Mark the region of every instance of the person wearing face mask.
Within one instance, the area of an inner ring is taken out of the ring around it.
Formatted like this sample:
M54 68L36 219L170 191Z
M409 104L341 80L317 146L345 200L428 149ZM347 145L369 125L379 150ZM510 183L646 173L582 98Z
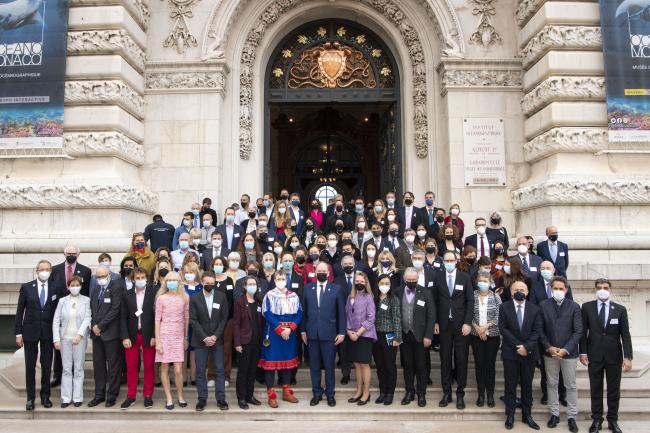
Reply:
M126 290L124 280L120 278L111 280L108 268L101 266L96 269L97 286L92 288L90 295L91 316L91 336L93 344L93 369L95 385L94 397L88 404L89 408L105 402L106 407L114 406L119 392L123 361L123 353L121 341L120 317L122 294Z
M435 272L440 272L444 271L444 267L442 258L437 253L437 243L435 239L431 238L427 238L424 245L425 256L424 261L424 266L425 268Z
M164 258L160 258L157 263L151 282L153 286L157 291L161 286L163 281L167 274L171 271L172 267L171 263L168 259Z
M189 233L189 232L193 227L193 222L194 216L192 212L185 212L181 221L180 225L175 229L174 234L172 241L172 250L179 249L179 244L180 236L185 233Z
M356 263L354 259L350 254L342 258L340 265L337 265L339 270L335 270L336 277L333 284L337 284L343 291L346 299L349 297L354 287L354 277L356 269ZM339 362L342 375L340 383L343 385L349 384L352 366L352 362L348 360L348 352L349 340L347 339L337 347L339 355Z
M336 405L335 396L335 367L336 347L344 341L346 324L345 313L345 297L343 289L336 284L331 283L331 269L327 263L321 261L316 267L317 281L303 286L303 319L300 325L302 339L307 348L309 355L309 363L313 397L310 402L311 406L318 405L325 393L328 406L332 407ZM325 371L326 390L321 387L321 366Z
M396 201L396 196L395 192L390 191L386 194L385 198L386 206L387 209L395 209L398 207Z
M474 309L474 300L473 287L469 275L457 269L458 260L456 254L448 251L443 256L445 272L435 273L433 296L437 310L437 320L434 331L440 337L440 356L443 396L439 403L439 407L445 407L452 402L452 362L455 367L456 379L456 407L460 410L465 408L464 397L467 378L467 367L469 340Z
M370 243L374 244L378 252L381 252L385 250L391 250L392 247L389 243L387 238L383 236L383 230L382 226L380 222L374 221L371 225L371 230L372 238L365 242L364 246Z
M446 224L451 224L457 227L459 232L459 237L462 238L464 237L464 221L459 217L460 211L460 205L455 203L450 206L449 211L449 215L445 217L444 222Z
M263 343L258 366L264 370L268 399L268 405L272 408L278 408L277 395L274 389L275 372L278 371L279 383L282 387L282 400L291 403L298 403L290 384L292 370L298 367L299 360L297 350L297 332L302 323L303 311L299 297L296 293L287 288L287 279L284 271L278 271L275 276L275 288L267 292L262 302L262 312L266 323L262 330L262 339ZM247 278L247 293L256 293L257 287L253 279Z
M53 318L64 289L52 277L52 264L46 260L40 260L35 268L36 274L36 279L21 285L18 300L14 326L16 345L24 348L25 373L27 397L26 410L33 411L35 407L35 387L36 363L39 353L40 346L41 380L40 396L43 407L48 408L53 407L50 398L50 376L53 353ZM77 281L74 276L70 276L70 281Z
M464 242L464 246L470 245L476 249L477 258L484 257L491 257L493 254L494 245L489 239L486 233L487 225L485 218L480 217L475 219L475 227L476 233L467 237Z
M462 242L458 235L458 229L454 226L450 224L445 224L439 232L438 237L438 254L442 257L447 252L453 252L456 254L461 254Z
M298 235L302 234L304 227L305 219L305 215L304 211L300 207L300 195L296 192L291 194L290 200L287 203L289 207L289 216L292 220L296 222L294 232Z
M355 228L352 235L352 241L356 248L360 250L362 249L366 242L370 240L373 236L367 220L365 216L361 215L356 217Z
M274 275L276 271L276 261L274 253L268 252L263 255L262 260L262 266L261 273L260 277L265 280L267 287L272 286L274 279Z
M144 268L148 273L152 272L155 267L155 258L154 254L146 244L144 233L140 232L132 234L131 248L127 251L126 256L131 256L135 258L137 266Z
M209 248L212 236L216 229L211 214L208 213L202 216L202 220L201 235L198 248L199 251L202 252L207 248Z
M191 239L189 232L180 235L178 245L178 249L171 251L171 260L173 264L173 268L176 270L180 269L183 263L183 261L186 255L191 252L199 256L197 251L191 247L190 241Z
M210 220L212 225L216 224L217 214L215 210L211 208L212 204L212 200L208 197L205 197L202 201L201 210L200 208L199 217L203 223L205 220L205 215L210 215Z
M388 229L387 233L386 242L391 253L394 255L396 250L401 247L405 247L404 241L399 236L399 224L396 222L390 222L388 225Z
M510 299L511 287L516 281L524 282L527 287L532 287L532 280L522 271L521 263L517 260L511 258L503 264L504 275L499 285L497 281L497 287L503 287L503 291L499 294L504 302Z
M311 203L308 218L312 220L313 226L312 230L321 230L324 224L324 220L325 218L324 214L322 210L322 203L318 200L314 199ZM305 229L307 230L309 229L306 225Z
M470 342L475 362L475 371L478 395L476 403L477 407L483 407L486 401L487 394L487 406L491 408L495 406L494 392L495 388L495 363L500 344L500 336L498 328L499 308L502 302L500 297L491 289L493 283L487 267L488 273L479 273L476 284L477 288L474 292L474 306Z
M378 290L375 296L376 313L375 320L375 326L377 334L377 339L373 345L373 357L375 361L379 383L379 395L374 404L391 405L393 401L397 378L396 353L402 339L402 324L400 300L394 295L395 287L389 275L383 274L378 277Z
M145 227L144 231L145 241L149 242L152 251L157 251L158 248L163 247L170 249L172 248L175 230L174 226L164 221L163 217L159 214L153 215L153 222Z
M244 235L244 229L239 225L235 223L235 210L231 207L227 207L224 213L224 223L216 226L216 230L220 232L226 248L231 251L236 251L239 247L240 242Z
M426 225L429 237L436 239L438 239L445 225L444 221L446 212L444 208L439 208L435 208L434 216L434 220L432 224L429 224L429 217L428 213L424 222L428 225Z
M509 247L509 240L508 233L506 229L502 224L502 217L499 212L495 211L490 216L489 221L489 225L486 229L486 234L491 244L493 244L498 241L503 242L506 250L507 251Z
M538 243L536 248L537 254L543 260L549 261L553 263L555 267L557 275L562 276L566 278L566 272L569 265L569 256L568 245L558 240L558 229L554 226L550 226L546 228L547 240L542 242Z
M465 245L463 248L462 254L458 264L458 268L462 271L468 274L473 281L476 273L477 265L477 253L474 247L470 245ZM489 257L484 257L489 260Z
M294 250L293 254L294 262L293 273L297 274L300 278L300 287L302 287L304 283L304 273L305 265L307 262L309 254L307 248L300 246ZM302 299L302 294L300 291L300 295Z
M245 267L247 263L251 262L255 262L260 263L262 258L262 252L259 245L258 241L255 236L251 233L244 235L242 241L239 245L238 251L242 259L240 264Z
M437 236L438 228L436 222L436 211L437 209L434 204L435 202L435 194L431 191L427 191L425 194L425 206L419 209L419 221L427 231L427 235L435 238ZM431 228L431 233L429 233L429 228Z
M403 202L404 206L396 208L398 219L400 225L404 230L409 228L414 230L420 222L420 212L418 208L414 206L414 196L412 192L408 191L403 194Z
M583 329L582 317L579 305L566 297L568 283L564 277L553 277L550 282L553 298L544 300L539 304L542 322L540 342L543 350L545 369L547 380L548 404L551 415L547 425L550 429L556 427L560 421L558 384L561 372L566 391L568 428L573 433L578 431L576 420L578 414L577 399L576 373L579 343Z
M112 257L107 253L101 253L98 257L98 266L104 266L110 269L112 264ZM96 279L95 275L92 275L90 281L90 287L96 286ZM111 270L110 273L111 278L119 278L120 274Z
M195 349L196 363L196 384L198 400L195 411L203 411L207 403L208 392L207 379L207 365L211 355L215 377L215 399L220 410L229 410L225 395L224 350L225 340L223 336L228 319L230 307L225 294L216 288L215 274L210 271L205 271L201 278L202 291L189 298L189 321L193 330L191 342Z
M319 248L314 245L308 249L307 261L304 266L302 271L303 279L303 287L308 284L313 283L317 281L316 267L321 261L321 254ZM331 265L327 262L323 262L328 268L328 281L333 283L334 277L334 273Z
M335 233L331 233L327 235L327 246L321 253L322 258L333 266L334 266L340 261L342 256L341 251L339 248L339 235Z
M516 407L516 396L517 386L521 386L521 398L522 422L535 430L540 430L539 426L532 417L532 384L535 365L539 356L539 350L538 341L541 335L542 321L540 309L534 304L525 300L528 295L528 287L521 281L515 281L510 288L512 300L502 303L499 309L499 332L502 338L501 355L504 369L506 417L505 426L508 431L514 427L514 418Z
M256 231L258 224L258 215L257 208L251 205L248 209L248 211L246 215L246 219L242 220L239 224L245 233L250 233Z
M540 266L542 261L540 257L529 253L528 245L528 241L525 236L522 236L517 239L517 254L509 258L509 263L516 259L520 262L522 270L531 280L538 278Z
M312 245L316 240L317 236L321 234L320 230L315 218L312 215L305 220L303 232L300 235L300 244L308 247Z
M254 237L261 253L270 252L275 252L274 249L276 244L281 247L281 241L274 236L269 235L269 230L268 226L262 226L260 225L255 232L249 234Z
M422 223L420 223L415 230L416 237L415 238L415 246L420 249L424 250L425 248L425 244L428 237L426 226Z
M412 228L407 228L404 233L404 241L399 247L395 249L393 254L396 260L396 265L399 270L403 271L407 267L413 266L411 256L413 252L416 247L415 242L416 237L415 232Z
M138 384L140 353L142 350L142 360L144 384L143 388L144 408L153 408L153 401L155 361L154 314L154 306L156 290L147 283L147 270L139 267L133 271L134 289L123 292L121 303L120 322L120 332L126 360L127 378L127 395L120 409L125 410L135 404Z
M257 215L257 206L251 202L250 196L247 194L242 194L240 200L240 208L236 212L235 219L235 223L240 225L249 218L249 213L252 209ZM217 218L215 215L214 220L216 224Z
M60 299L54 315L52 328L54 347L61 352L63 370L61 390L61 407L65 408L72 404L76 407L81 406L83 399L84 365L86 348L90 329L91 317L90 299L80 294L81 286L81 279L73 276L68 284L69 295Z
M299 236L294 234L293 236L289 237L282 247L281 245L281 251L277 254L275 255L279 258L280 258L280 254L285 251L292 252L298 247L301 245Z
M362 258L362 262L368 269L376 274L377 269L379 265L379 261L377 251L377 249L373 243L366 243L363 251Z
M212 261L215 257L226 257L230 252L223 244L221 233L215 230L211 235L211 242L204 250L201 255L200 262L200 268L203 270L210 270L210 265Z
M503 266L507 258L507 252L504 245L502 241L497 241L494 245L492 261L492 276L495 280L502 277L504 273L503 270Z
M621 373L632 371L633 350L626 307L612 301L612 284L607 278L600 278L595 281L594 292L596 299L582 304L582 311L583 331L579 347L579 358L581 363L588 368L590 388L591 410L591 417L593 421L589 429L589 433L597 433L602 429L603 417L603 381L606 375L607 387L607 413L608 429L615 433L622 433L618 423L618 414L620 395Z
M200 229L201 227L201 215L200 217L201 205L197 202L193 202L195 203L192 203L190 212L192 213L192 227L190 228L196 228Z

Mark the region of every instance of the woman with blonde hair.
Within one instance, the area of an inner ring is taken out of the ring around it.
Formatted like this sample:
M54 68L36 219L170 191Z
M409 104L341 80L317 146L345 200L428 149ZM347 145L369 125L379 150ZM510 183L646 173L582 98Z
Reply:
M171 271L164 279L156 296L155 311L155 328L156 362L161 363L160 370L160 375L166 399L165 409L170 410L174 409L174 405L170 387L170 382L168 370L169 364L173 364L178 405L185 408L187 404L183 397L183 373L184 353L189 345L188 335L189 323L189 298L185 292L180 286L182 280L179 274Z
M273 223L278 238L282 243L293 234L296 223L290 215L288 211L287 205L284 200L279 200L276 205L273 212Z
M345 308L347 325L347 338L346 342L348 361L355 363L356 393L347 402L365 406L370 400L370 391L371 371L370 366L373 344L378 339L375 327L375 305L371 287L367 275L361 271L355 274L354 283L350 295L347 300Z
M401 273L396 266L396 261L392 253L388 250L384 250L378 254L378 263L376 270L377 277L380 275L387 275L389 276L394 287L397 287L402 284Z
M275 254L270 252L265 252L262 257L262 272L267 283L268 283L268 287L272 287L273 283L274 275L277 267L276 264L276 258Z
M154 288L159 289L162 285L163 280L172 269L172 264L170 260L165 258L161 258L161 259L157 261L155 270L152 275L152 284Z
M144 233L140 232L137 232L132 234L131 247L125 255L135 257L137 266L145 269L149 275L155 267L156 263L156 256L146 244Z

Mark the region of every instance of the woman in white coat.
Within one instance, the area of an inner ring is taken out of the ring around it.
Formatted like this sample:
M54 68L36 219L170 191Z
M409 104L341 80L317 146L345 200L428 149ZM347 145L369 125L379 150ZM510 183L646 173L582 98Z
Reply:
M65 408L73 403L75 407L81 406L83 399L84 367L85 356L91 321L91 311L89 298L80 294L82 282L79 277L74 276L68 282L69 295L60 299L53 320L53 340L55 348L61 352L62 364L63 369L61 383L61 407Z

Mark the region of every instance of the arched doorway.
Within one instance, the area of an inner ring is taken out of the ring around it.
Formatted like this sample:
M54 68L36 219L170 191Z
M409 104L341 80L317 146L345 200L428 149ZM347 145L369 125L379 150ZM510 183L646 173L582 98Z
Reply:
M298 191L306 201L315 198L318 190L327 185L348 198L360 195L368 198L381 196L390 190L402 191L402 150L400 128L399 70L393 56L381 40L368 29L355 23L340 19L332 19L308 23L293 30L276 47L267 66L265 101L266 112L265 133L265 190L275 192L284 187Z

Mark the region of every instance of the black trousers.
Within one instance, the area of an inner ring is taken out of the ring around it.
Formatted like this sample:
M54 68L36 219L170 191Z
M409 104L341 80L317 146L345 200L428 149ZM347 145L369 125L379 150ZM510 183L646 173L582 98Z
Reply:
M377 374L379 382L379 393L393 395L396 387L397 375L396 356L397 348L393 346L389 346L385 337L386 334L381 332L377 332L377 340L373 345L373 356L376 366Z
M588 365L588 372L590 384L590 389L592 420L603 421L603 382L604 376L606 376L607 388L607 417L608 422L617 422L620 396L620 386L622 370L622 363L608 363L603 360L594 362L591 359Z
M455 367L455 374L457 386L456 390L456 394L460 396L464 396L464 391L467 381L467 371L469 347L469 336L463 336L461 332L461 327L455 327L451 321L445 330L440 330L440 352L442 388L444 393L451 393L452 379L452 372Z
M535 366L535 361L526 357L522 357L517 360L503 360L505 385L505 393L504 398L506 406L506 416L514 416L516 408L516 393L518 383L521 387L521 396L522 414L530 417L532 408L532 384Z
M540 359L538 362L538 366L540 370L541 377L540 380L540 385L543 395L547 397L547 382L545 364L545 356L543 356L545 350L542 344L540 342L539 346L540 350ZM561 370L559 376L558 388L558 392L559 398L566 398L566 389L564 385Z
M477 336L472 335L470 338L475 363L475 367L478 395L483 397L487 391L488 396L494 396L495 382L495 368L497 353L500 346L500 336L489 337L484 341Z
M121 379L121 373L123 361L123 348L120 339L104 341L100 338L93 338L93 372L95 384L95 398L116 399L119 394Z
M339 365L341 372L343 376L350 376L353 363L348 360L348 351L350 342L347 336L342 343L337 346L338 352L339 361Z
M291 377L291 370L277 370L278 374L278 385L282 386L283 385L289 385ZM265 380L267 389L273 388L275 380L275 370L266 370L265 373Z
M249 399L253 396L254 388L254 384L256 376L257 366L260 354L260 342L250 344L242 345L242 352L239 357L237 374L236 379L236 394L238 400L245 400Z
M25 362L26 382L27 400L35 400L35 384L36 364L39 353L39 345L40 347L41 381L40 398L50 398L50 383L52 363L53 353L53 342L46 340L39 340L35 341L24 341L24 354Z
M426 363L425 359L427 351L422 342L417 341L413 333L409 331L407 334L403 334L400 350L403 364L403 369L406 392L417 392L418 396L426 393L427 383ZM414 385L414 378L417 378L417 389Z

